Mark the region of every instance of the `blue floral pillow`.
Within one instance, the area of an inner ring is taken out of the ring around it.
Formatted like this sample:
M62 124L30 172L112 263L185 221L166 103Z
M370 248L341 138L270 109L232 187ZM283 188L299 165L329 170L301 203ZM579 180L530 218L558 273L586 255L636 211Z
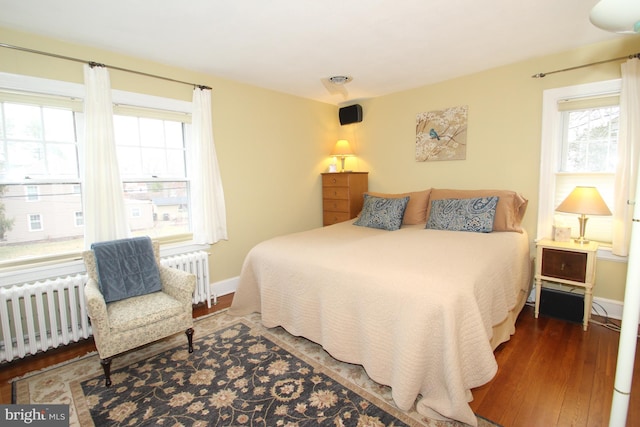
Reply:
M403 216L410 197L396 198L389 198L375 197L364 193L364 202L362 211L359 218L354 223L354 225L386 230L390 231L397 230L401 227Z
M426 229L432 229L456 231L464 231L488 233L492 231L497 204L499 196L464 199L444 199L432 201L431 210L429 218L426 225Z

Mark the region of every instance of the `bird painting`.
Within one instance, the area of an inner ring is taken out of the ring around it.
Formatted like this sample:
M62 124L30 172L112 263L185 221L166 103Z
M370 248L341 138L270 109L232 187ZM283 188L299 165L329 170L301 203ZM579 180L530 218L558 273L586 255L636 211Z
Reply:
M415 158L418 162L445 160L464 160L466 156L467 128L468 106L462 105L441 110L419 113L416 117L416 133Z

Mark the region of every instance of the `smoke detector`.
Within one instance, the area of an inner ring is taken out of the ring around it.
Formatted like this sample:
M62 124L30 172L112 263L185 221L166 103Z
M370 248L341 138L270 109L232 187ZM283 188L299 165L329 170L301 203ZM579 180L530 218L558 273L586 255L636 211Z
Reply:
M329 81L334 84L341 85L345 84L349 82L353 79L351 76L338 75L336 76L329 77Z

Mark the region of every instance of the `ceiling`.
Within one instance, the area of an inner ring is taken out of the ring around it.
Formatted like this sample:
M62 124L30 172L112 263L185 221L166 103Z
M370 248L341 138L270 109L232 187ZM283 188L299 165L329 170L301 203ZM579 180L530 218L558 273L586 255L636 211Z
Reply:
M589 22L589 12L598 0L537 0L533 1L489 0L191 0L185 2L163 0L0 0L0 26L177 66L261 87L338 105L413 88L534 57L546 55L621 36L598 29ZM348 75L354 79L343 86L349 94L329 93L322 80L334 75ZM101 58L81 58L99 62Z

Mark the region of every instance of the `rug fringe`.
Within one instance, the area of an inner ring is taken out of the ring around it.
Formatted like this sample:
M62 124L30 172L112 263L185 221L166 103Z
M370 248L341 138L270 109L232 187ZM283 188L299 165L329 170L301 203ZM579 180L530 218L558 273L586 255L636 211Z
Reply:
M16 381L30 378L32 376L47 372L69 364L78 361L97 355L97 351L92 351L83 355L74 357L65 361L52 365L42 368L38 370L28 372L20 376L12 378L12 379L8 381L12 383Z

